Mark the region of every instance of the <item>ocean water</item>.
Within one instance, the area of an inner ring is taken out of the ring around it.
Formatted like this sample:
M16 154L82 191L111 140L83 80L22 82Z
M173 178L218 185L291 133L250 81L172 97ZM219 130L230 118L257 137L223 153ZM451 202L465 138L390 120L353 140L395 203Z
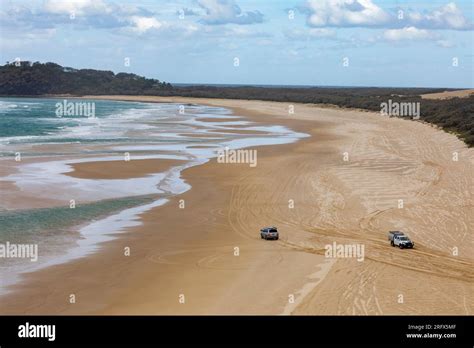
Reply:
M78 114L57 116L58 104L64 103L64 99L0 98L0 189L0 243L38 244L39 259L34 263L27 259L0 258L0 291L6 291L7 286L17 281L21 273L83 257L98 250L102 242L115 238L116 234L140 224L140 214L167 202L169 196L180 194L192 188L180 176L184 169L205 163L217 155L217 150L225 148L234 149L293 142L305 136L281 126L253 124L227 109L193 104L151 103L69 99L68 102L88 102L94 104L95 118ZM87 179L75 178L64 174L73 170L71 164L100 161L123 161L126 154L131 160L150 159L180 159L175 166L141 177L122 179ZM77 204L73 210L69 206L71 199ZM238 130L252 130L258 133L250 134ZM38 201L45 201L44 206L38 207ZM21 161L14 160L21 153Z
M111 118L118 115L137 114L142 110L147 109L147 104L125 102L91 101L89 100L84 102L94 102L96 120L91 119L78 114L58 117L56 111L58 110L57 103L63 104L65 99L11 98L0 98L0 141L3 143L36 142L40 141L45 142L67 142L84 140L84 132L78 132L79 128L84 131L99 123L100 119ZM73 99L66 99L69 102L78 101Z

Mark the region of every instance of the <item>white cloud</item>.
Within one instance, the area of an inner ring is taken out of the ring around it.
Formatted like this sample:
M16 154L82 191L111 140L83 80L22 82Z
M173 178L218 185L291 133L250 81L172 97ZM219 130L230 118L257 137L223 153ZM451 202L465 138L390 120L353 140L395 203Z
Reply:
M66 0L68 1L60 0L47 0L44 4L44 11L55 14L76 14L78 15L91 14L110 13L112 10L111 6L107 4L101 0Z
M315 27L334 26L338 27L357 26L377 26L387 22L390 17L383 9L373 3L372 0L307 0L307 7L309 14L307 21L308 25Z
M406 27L402 29L394 29L388 30L384 32L383 36L386 40L391 41L424 40L437 38L437 36L429 31L424 29L420 29L413 27Z
M57 32L56 28L46 28L32 31L28 31L4 30L2 39L0 43L0 50L8 50L15 51L23 49L25 47L33 47L40 44L42 48L46 44L47 44L53 40ZM25 58L21 56L18 58L22 59ZM14 60L15 57L10 60Z
M132 4L118 4L101 0L46 0L40 10L35 12L29 10L19 17L20 21L40 27L45 25L44 22L53 27L63 24L73 24L78 27L90 27L108 29L118 29L128 33L142 34L154 29L161 29L164 24L156 18L154 13L143 8Z
M309 36L315 38L332 38L336 36L336 32L334 30L322 28L313 28L309 30Z
M435 29L442 29L465 30L473 29L473 23L468 20L457 6L456 4L451 2L427 14L423 14L415 11L407 13L408 18L411 23L419 27Z
M474 29L474 25L462 12L455 3L451 2L432 11L421 11L400 8L396 9L384 10L373 2L373 0L307 0L306 4L301 10L307 14L307 24L312 27L365 27L395 29L401 29L412 26L421 29L469 30ZM399 9L403 18L399 18Z
M129 19L133 25L132 30L133 30L139 33L143 33L151 29L160 29L163 25L163 24L153 17L147 17L133 16Z
M180 16L198 16L199 14L198 12L193 9L188 8L184 7L176 11L176 14Z
M299 40L322 39L332 39L336 38L336 31L331 29L323 28L312 28L308 30L299 30L297 29L285 31L285 35L288 39L295 40Z
M225 24L229 23L238 24L251 24L263 22L263 14L258 11L245 11L244 13L234 0L197 0L200 7L204 9L206 13L202 18L202 22L206 24Z
M225 30L219 30L218 33L220 33L225 36L230 37L240 38L263 37L271 37L272 35L266 32L262 31L251 30L251 29L244 27L233 27Z
M448 40L439 40L436 42L439 47L446 48L451 48L455 46L455 44Z

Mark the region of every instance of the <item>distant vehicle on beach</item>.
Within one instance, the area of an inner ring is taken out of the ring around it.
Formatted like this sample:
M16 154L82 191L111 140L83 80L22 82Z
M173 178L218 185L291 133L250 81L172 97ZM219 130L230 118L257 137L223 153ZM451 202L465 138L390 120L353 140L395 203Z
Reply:
M279 239L279 235L278 231L276 227L265 227L260 230L261 239L266 239L264 240L271 239L277 240Z
M411 241L403 232L399 231L389 231L388 235L388 239L390 242L391 246L397 246L401 249L406 248L413 248L415 243Z

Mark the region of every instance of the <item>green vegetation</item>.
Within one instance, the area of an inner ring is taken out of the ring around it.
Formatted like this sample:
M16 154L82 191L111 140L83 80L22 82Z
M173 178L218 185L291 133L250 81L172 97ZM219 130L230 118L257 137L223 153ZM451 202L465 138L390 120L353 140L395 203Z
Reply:
M24 96L52 94L94 95L105 94L137 95L140 94L152 95L162 90L170 89L172 85L153 79L149 79L133 74L123 73L115 74L110 71L104 71L88 69L76 69L64 67L54 63L39 63L21 62L18 64L7 62L5 66L0 66L0 95L11 95Z
M330 104L346 108L356 108L380 112L382 103L386 103L390 100L401 103L412 102L420 102L421 120L434 124L449 132L455 133L470 146L474 146L474 96L467 98L455 98L444 100L430 100L420 98L421 94L441 92L446 89L420 88L379 88L353 87L349 88L335 87L312 87L304 88L239 86L235 87L217 86L201 86L197 85L184 87L171 85L154 79L148 79L132 74L121 73L115 74L110 71L65 68L53 63L36 63L22 62L19 67L13 63L0 66L0 95L30 96L52 94L97 95L111 94L118 95L140 95L179 96L203 98L219 98L276 101L294 103Z

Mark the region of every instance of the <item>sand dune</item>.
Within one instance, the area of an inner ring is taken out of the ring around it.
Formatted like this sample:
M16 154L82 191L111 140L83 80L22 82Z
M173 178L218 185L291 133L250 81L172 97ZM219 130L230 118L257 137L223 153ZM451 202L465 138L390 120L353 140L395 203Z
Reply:
M432 93L420 95L424 99L446 99L458 97L461 98L465 98L470 96L474 94L474 89L464 89L466 90L447 91L439 93Z
M142 215L143 225L104 246L102 252L81 260L43 270L27 276L14 294L1 298L1 313L189 314L472 314L474 310L474 213L474 150L468 148L456 137L422 123L393 118L386 118L374 113L323 108L307 105L295 104L295 114L288 115L288 104L271 102L206 99L109 96L110 99L201 103L232 108L235 114L247 117L256 122L284 125L312 136L296 143L258 148L258 166L220 164L215 161L184 171L184 177L194 188L166 204ZM365 245L365 258L361 263L353 258L327 259L324 254L324 246L333 242L351 244L356 243ZM416 243L415 250L401 250L391 247L386 238L387 230L405 230ZM278 225L282 238L276 242L260 240L257 230L266 225ZM66 301L71 292L79 299L73 306ZM131 246L132 256L124 257L122 253L124 246ZM187 209L178 209L178 199L185 199ZM104 167L101 163L95 163L94 173ZM185 296L185 303L179 303L180 294ZM403 199L403 208L399 208L399 199ZM459 160L453 161L455 151ZM342 158L347 151L348 161Z

